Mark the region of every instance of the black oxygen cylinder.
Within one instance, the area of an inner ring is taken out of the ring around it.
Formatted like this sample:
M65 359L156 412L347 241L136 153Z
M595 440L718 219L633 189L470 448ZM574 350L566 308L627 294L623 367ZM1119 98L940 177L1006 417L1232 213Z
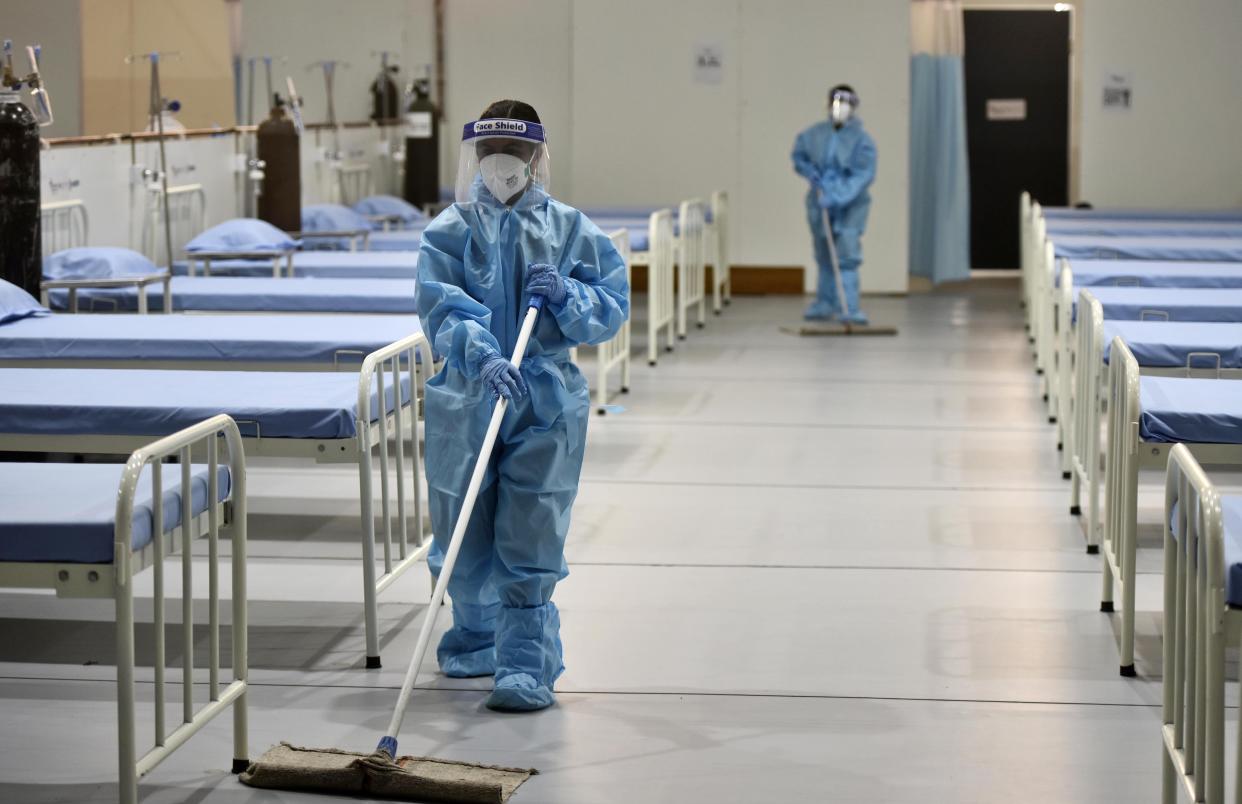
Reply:
M38 299L42 277L41 240L40 140L36 118L15 93L0 91L0 278L19 286Z
M258 217L285 231L301 231L300 138L294 124L286 115L284 105L278 98L269 115L257 128L257 158L265 163L263 183L257 206Z
M440 201L438 126L438 111L430 98L429 86L426 81L417 81L414 87L414 97L406 113L406 130L403 195L405 200L417 207L436 204Z

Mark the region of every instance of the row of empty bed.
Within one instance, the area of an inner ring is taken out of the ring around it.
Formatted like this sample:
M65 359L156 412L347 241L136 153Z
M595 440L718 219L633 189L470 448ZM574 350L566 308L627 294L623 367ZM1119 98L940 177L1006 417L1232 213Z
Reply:
M437 363L415 313L417 250L425 220L384 220L382 230L351 228L332 218L312 233L276 233L272 242L253 242L255 221L231 221L223 232L190 215L174 214L180 258L164 269L129 249L90 249L85 207L61 203L45 222L58 249L45 255L45 280L38 301L8 283L0 284L0 452L50 454L53 460L0 462L4 514L0 516L0 588L49 588L61 596L114 598L117 623L120 800L137 801L137 781L213 717L231 708L234 721L234 770L244 767L248 757L246 710L246 461L276 458L284 465L351 464L356 467L367 668L381 666L378 597L429 549L421 474L421 390ZM602 211L594 216L630 263L647 266L648 358L654 365L660 340L671 350L691 319L702 326L710 288L716 313L728 301L726 197L720 192L707 202L691 199L674 210ZM176 685L166 664L164 605L155 605L155 713L149 750L140 751L135 706L133 575L149 568L155 574L155 598L163 601L165 560L180 553L183 595L181 638L190 644L196 613L205 618L210 642L206 668L185 662ZM629 326L597 351L595 395L603 413L610 371L620 370L622 390L630 383L631 342ZM206 611L194 605L190 542L205 537L209 571ZM115 462L55 462L84 454ZM232 575L224 582L219 571L227 563ZM70 220L68 235L56 225Z
M1120 673L1136 676L1135 637L1139 554L1142 526L1155 525L1163 531L1164 617L1162 674L1163 800L1176 802L1180 785L1192 801L1222 802L1225 795L1225 646L1239 643L1237 613L1242 606L1242 498L1220 490L1242 463L1242 344L1242 210L1202 211L1044 208L1025 194L1021 201L1022 296L1035 363L1061 455L1062 477L1070 481L1069 514L1081 518L1087 552L1101 554L1102 591L1099 610L1118 617ZM1140 493L1152 490L1152 470L1164 473L1162 518L1152 523Z

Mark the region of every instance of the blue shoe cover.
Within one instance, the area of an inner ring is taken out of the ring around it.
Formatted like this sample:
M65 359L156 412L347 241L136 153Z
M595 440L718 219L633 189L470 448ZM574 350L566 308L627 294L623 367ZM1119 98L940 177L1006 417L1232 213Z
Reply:
M867 315L861 311L856 311L841 317L841 322L849 324L865 326L869 324L869 319Z
M442 673L450 678L470 678L491 676L495 674L496 655L494 647L489 647L471 652L456 654L447 652L442 644L437 656Z
M821 301L816 301L809 306L804 313L804 320L813 321L833 321L836 317L837 313L828 303Z
M509 712L523 712L540 710L548 707L555 703L555 696L551 688L540 686L532 676L524 673L518 673L498 679L492 692L486 701L487 708L498 711Z

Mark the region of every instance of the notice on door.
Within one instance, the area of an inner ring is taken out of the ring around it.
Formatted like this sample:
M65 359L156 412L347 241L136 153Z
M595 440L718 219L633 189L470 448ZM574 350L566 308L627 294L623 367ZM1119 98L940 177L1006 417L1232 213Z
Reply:
M988 99L986 103L986 120L991 121L1023 121L1027 119L1027 103L1025 98L1019 99Z
M705 41L697 44L693 52L693 73L695 82L703 84L721 84L723 72L723 44L713 41Z
M1120 71L1107 71L1105 78L1102 101L1104 109L1112 111L1128 111L1132 108L1133 78L1132 73Z

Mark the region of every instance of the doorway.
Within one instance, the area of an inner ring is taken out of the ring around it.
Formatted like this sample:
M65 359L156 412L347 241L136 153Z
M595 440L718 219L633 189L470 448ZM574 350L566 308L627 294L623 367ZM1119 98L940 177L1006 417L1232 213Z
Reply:
M1069 155L1071 12L1048 10L968 9L964 11L964 67L971 204L971 255L974 268L1018 268L1019 250L1017 218L1020 194L1025 190L1046 207L1066 205L1069 200Z

